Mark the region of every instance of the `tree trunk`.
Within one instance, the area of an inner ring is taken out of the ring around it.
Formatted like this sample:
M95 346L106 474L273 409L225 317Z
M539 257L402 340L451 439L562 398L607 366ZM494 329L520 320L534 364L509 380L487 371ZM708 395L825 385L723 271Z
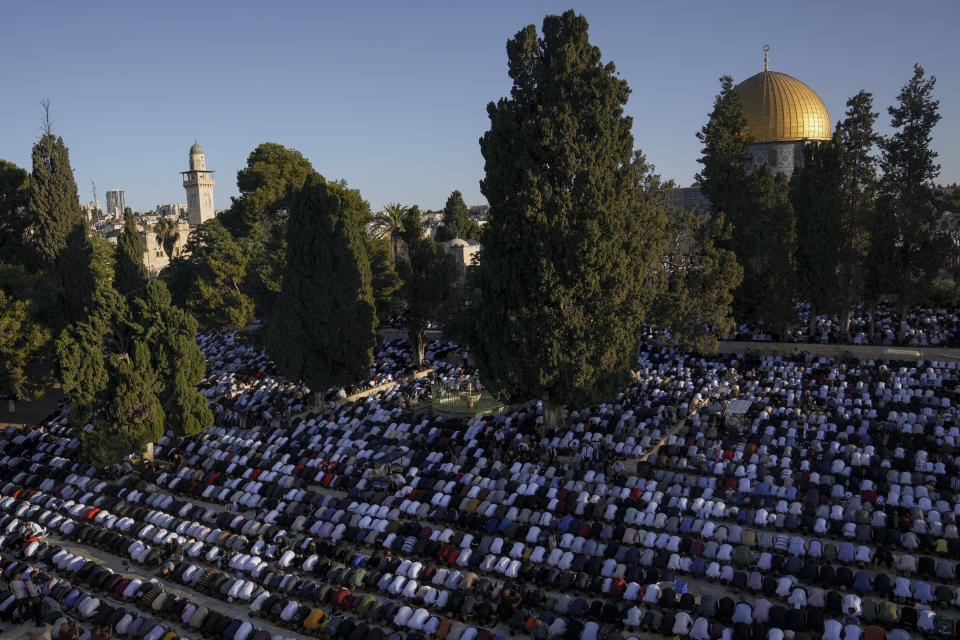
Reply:
M546 431L562 426L563 422L562 406L551 402L549 392L544 391L543 400L543 430Z
M850 338L850 327L851 307L848 295L845 300L841 312L840 321L841 335L844 342L848 341Z
M900 344L904 344L904 340L907 333L907 301L902 297L899 303L900 325L900 329L897 341Z
M410 329L408 332L408 336L411 344L411 348L414 360L414 364L415 368L419 368L422 364L424 359L424 354L426 342L426 335L425 330L417 328L419 329Z

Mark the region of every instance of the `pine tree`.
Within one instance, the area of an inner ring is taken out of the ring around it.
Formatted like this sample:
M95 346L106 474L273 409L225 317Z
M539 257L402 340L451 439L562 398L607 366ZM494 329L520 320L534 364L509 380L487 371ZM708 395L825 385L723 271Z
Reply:
M242 329L254 318L254 301L247 292L247 281L250 258L249 240L237 241L216 218L205 222L194 229L187 240L184 255L174 259L162 274L169 283L172 297L179 306L183 306L192 313L203 327Z
M438 251L436 241L423 234L423 228L419 207L413 206L405 213L403 241L408 253L398 263L398 269L403 283L401 290L406 306L404 317L415 365L420 366L423 362L426 339L427 321L436 319L441 306L450 293L455 273L453 265L446 255Z
M869 243L868 233L875 209L877 188L876 159L871 153L879 138L873 129L878 114L873 112L873 97L869 92L861 91L847 101L845 119L837 124L836 132L839 139L840 153L840 248L838 278L841 303L841 327L844 334L848 334L851 308L864 298L867 254Z
M67 149L62 139L53 135L48 125L46 131L32 149L33 169L31 176L28 209L32 217L32 245L38 262L55 285L58 293L57 310L61 326L82 318L84 309L91 302L94 286L90 265L92 251L87 235L87 226L79 205L79 199Z
M938 154L930 148L933 129L940 119L939 102L932 97L937 77L926 78L922 67L915 65L913 77L904 85L898 97L898 104L888 109L895 133L881 141L881 167L884 173L880 183L880 195L871 237L871 267L882 290L894 297L899 304L902 326L906 321L906 309L935 277L942 264L944 245L939 234L935 233L936 213L936 196L932 181L939 175L940 166L934 162Z
M302 186L309 175L314 172L311 162L299 152L276 143L268 142L257 146L248 156L246 166L237 172L237 184L240 195L234 199L229 209L222 214L222 223L237 239L252 236L272 235L275 229L282 237L285 233L291 195Z
M639 329L655 293L652 274L661 265L664 209L644 203L642 185L649 169L633 151L632 120L622 112L630 90L611 63L602 63L600 50L589 42L587 21L572 11L544 18L542 39L531 24L506 43L512 85L511 95L487 106L491 129L480 139L486 174L480 186L490 205L489 221L484 230L484 254L479 266L481 301L474 324L474 351L489 388L511 399L544 398L545 423L556 423L559 403L583 406L608 397L629 379L632 353Z
M368 376L375 342L376 316L371 288L371 275L363 238L363 222L369 218L369 207L357 191L336 183L330 183L318 174L312 174L293 198L289 217L287 263L279 299L272 323L268 326L267 343L269 352L287 378L304 381L316 392L321 394L333 385L351 385Z
M144 257L145 247L140 235L139 229L134 216L128 209L124 214L124 226L117 240L117 249L115 255L114 287L124 296L129 296L142 292L148 281L148 273L144 263Z
M279 294L286 257L286 235L291 195L301 187L313 169L310 161L297 151L275 143L262 143L249 154L246 166L237 173L237 184L240 195L232 203L230 208L218 217L236 241L243 246L248 258L245 291L255 303L255 316L267 319L271 317Z
M803 165L794 171L790 187L791 204L796 214L796 234L797 240L796 259L797 293L810 304L810 328L812 332L816 315L824 312L831 313L840 311L842 299L838 297L841 251L843 238L841 186L842 176L841 149L839 135L835 135L833 140L812 142L805 144Z

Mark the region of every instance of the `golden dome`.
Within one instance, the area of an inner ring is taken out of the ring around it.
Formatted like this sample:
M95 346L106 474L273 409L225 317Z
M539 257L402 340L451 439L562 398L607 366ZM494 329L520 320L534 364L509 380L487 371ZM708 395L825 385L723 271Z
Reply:
M748 122L747 131L756 142L811 140L828 140L831 136L831 123L828 111L819 96L804 83L786 74L765 70L741 82L734 88L743 98L744 113Z

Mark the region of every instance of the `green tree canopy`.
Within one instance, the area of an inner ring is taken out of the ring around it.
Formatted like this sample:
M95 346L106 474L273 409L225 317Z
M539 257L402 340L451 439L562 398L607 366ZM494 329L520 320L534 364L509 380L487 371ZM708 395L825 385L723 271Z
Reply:
M32 399L38 390L37 382L27 375L27 366L45 350L50 341L50 331L39 321L32 301L28 299L19 299L0 289L0 389L13 394L16 399Z
M232 201L231 207L219 216L224 226L243 247L248 259L244 290L254 303L256 317L271 318L279 294L286 257L286 235L291 197L313 171L311 163L300 152L271 142L261 144L248 155L246 166L237 173L237 184L240 195Z
M736 91L729 75L720 78L721 86L707 123L697 135L703 146L699 162L703 167L696 177L715 212L722 213L730 228L729 238L722 242L724 248L732 250L743 271L743 279L734 296L734 316L737 322L761 326L778 333L795 317L793 306L796 239L795 219L789 199L789 186L785 175L773 175L766 165L752 169L748 154L751 139L747 131L742 99Z
M945 250L942 235L935 232L937 206L933 180L939 175L940 167L935 161L938 154L931 149L932 131L940 119L939 101L933 98L936 77L926 78L922 67L915 65L913 77L904 85L898 97L898 104L888 109L895 133L881 141L881 167L883 171L877 210L871 236L871 267L876 279L876 288L896 298L901 310L901 321L905 322L905 310L937 275Z
M247 291L247 279L250 256L246 241L237 241L216 218L205 222L195 228L188 238L183 256L174 259L163 273L171 289L171 296L178 306L183 306L195 316L202 327L242 329L254 318L254 303Z
M365 246L371 268L371 286L375 302L378 324L385 324L388 317L401 311L402 307L400 292L402 284L396 267L393 263L391 253L391 245L388 238L365 234Z
M369 206L356 191L341 184L328 182L318 174L312 174L294 197L290 211L287 240L288 248L283 283L273 321L267 327L267 347L283 375L292 380L304 380L314 392L321 393L332 386L354 384L368 375L375 343L376 316L371 285L370 267L364 244L364 223L369 217Z
M735 229L750 216L750 207L746 197L750 190L750 178L744 169L749 166L748 153L750 138L747 132L747 120L744 114L742 97L735 91L732 78L725 75L720 78L721 90L716 98L707 123L696 135L703 145L702 154L698 161L703 166L696 178L705 197L710 201L714 211L723 212L728 223ZM732 243L735 239L732 234L727 246L736 250Z
M836 130L840 147L840 224L839 291L842 304L841 321L844 334L849 331L850 308L865 297L866 274L869 237L868 233L875 210L877 187L876 158L871 154L879 139L873 129L878 114L873 112L873 97L869 92L861 91L847 101L845 119L837 124Z
M143 342L135 341L130 354L111 355L109 361L111 396L109 401L93 420L93 429L81 431L81 457L97 466L104 466L118 462L128 455L143 453L148 442L154 442L162 437L165 416L158 397L159 384L150 362L149 349Z
M732 311L733 293L743 279L743 272L733 252L722 247L730 232L722 213L711 214L694 210L676 209L670 218L668 227L669 237L666 256L665 287L655 302L651 319L658 325L669 331L669 342L679 345L683 349L707 354L717 350L719 338L730 333L734 327Z
M145 249L135 217L128 208L124 215L124 226L118 238L114 267L114 287L125 297L142 291L148 280L148 273L143 261Z
M404 221L404 217L408 208L396 202L385 205L383 210L374 215L370 223L374 233L381 237L385 237L389 239L391 248L391 259L395 264L400 246L400 240L403 233Z
M753 171L747 195L751 215L732 228L738 261L744 272L743 280L734 297L734 316L738 322L760 327L778 334L795 321L794 297L796 289L795 278L796 223L789 197L789 184L785 174L774 175L766 164Z
M438 250L436 241L423 234L423 226L419 207L413 206L405 214L402 240L408 252L398 263L398 269L403 283L402 294L406 307L404 318L414 358L414 364L420 366L423 362L426 339L427 321L436 319L440 308L450 294L455 273L454 267L450 259Z
M629 379L633 346L655 292L653 272L662 264L664 209L643 200L643 184L650 167L633 151L632 120L622 112L630 89L589 40L587 20L569 10L561 16L546 16L540 38L533 24L520 31L507 44L509 74L514 83L509 97L487 106L491 127L480 140L486 170L480 186L490 205L478 278L482 297L474 325L474 351L488 386L506 398L544 397L547 423L557 420L556 402L582 406L610 396Z
M143 294L134 303L134 320L140 331L138 340L149 348L151 366L158 379L158 397L165 415L165 427L178 436L191 436L201 432L213 424L213 415L208 407L205 399L196 389L206 371L206 361L195 339L198 323L190 313L171 304L171 297L164 282L155 280L148 284Z
M90 267L92 249L87 236L87 226L80 207L76 184L70 164L68 151L62 139L53 135L48 129L34 146L32 154L33 170L31 175L28 207L31 217L32 246L39 263L55 286L58 294L57 310L61 326L83 317L84 309L91 301L95 284Z
M112 286L98 290L93 311L83 320L69 325L57 338L55 363L56 373L71 404L70 423L79 429L93 420L94 432L84 431L83 455L98 465L106 454L113 463L127 454L142 452L144 444L161 437L165 426L176 436L195 435L211 425L214 418L196 387L205 372L206 362L195 340L197 322L189 313L170 304L171 300L165 284L154 279L130 305ZM131 403L151 412L144 421L122 422ZM94 448L110 438L116 439L105 454L99 454L87 445L87 437ZM135 401L122 395L135 390L144 397ZM159 434L153 420L159 420Z
M469 216L468 209L459 190L454 190L448 198L445 205L441 222L441 226L437 229L436 240L441 242L451 240L455 238L465 239L478 239L481 231L479 224Z
M812 331L815 315L825 312L832 313L841 311L843 300L837 294L841 284L839 278L843 228L841 189L842 177L841 149L839 135L835 133L834 140L810 142L805 145L803 164L794 171L790 187L791 204L796 214L796 255L797 293L811 305L810 326Z
M292 193L303 186L304 182L313 171L310 161L299 152L276 143L266 142L257 146L248 156L246 166L237 172L237 185L240 196L233 199L230 209L222 213L222 223L237 238L271 234L275 226L284 232Z
M28 243L27 231L29 224L29 218L26 213L29 193L27 172L13 163L0 159L0 262L8 264L31 264Z
M61 388L70 400L71 411L69 417L70 424L76 428L82 428L105 401L110 382L110 372L108 365L113 357L125 355L127 343L127 327L121 325L127 316L128 311L125 301L111 288L111 295L99 297L95 313L64 328L57 337L54 362L54 374L61 384Z

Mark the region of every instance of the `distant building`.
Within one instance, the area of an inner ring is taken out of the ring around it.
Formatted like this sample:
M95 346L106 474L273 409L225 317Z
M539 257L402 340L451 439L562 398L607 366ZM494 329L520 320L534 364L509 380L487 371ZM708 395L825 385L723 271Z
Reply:
M206 169L204 149L195 142L190 148L189 159L189 170L182 172L183 183L187 196L187 216L190 225L195 226L214 218L216 214L214 207L213 193L214 181L213 175L214 171Z
M443 214L442 210L437 211L430 210L422 212L421 219L424 229L424 235L432 238L435 237L437 228L440 226Z
M97 199L85 204L81 203L81 208L87 221L91 222L95 220L97 215L102 214L102 208L100 203Z
M437 243L444 248L447 254L453 256L457 269L457 276L455 285L459 287L463 287L465 279L466 268L472 264L482 246L474 239L464 240L457 238L445 243Z
M153 214L159 217L172 217L176 219L182 218L186 219L188 208L186 204L172 203L171 204L157 205L152 213Z
M105 214L113 216L122 216L126 207L125 202L125 195L123 190L114 189L106 191L106 207Z
M190 231L190 225L186 222L178 221L178 236L172 247L172 254L168 255L160 239L157 238L156 227L152 225L146 225L140 228L140 234L145 247L144 256L144 263L150 275L155 275L168 265L171 259L180 256L184 250Z
M960 213L946 211L942 214L937 224L936 230L940 232L951 233L955 233L960 232Z
M700 211L711 211L711 203L703 194L699 187L694 186L686 188L675 188L668 198L668 204L681 210L688 211L695 207Z
M468 215L482 225L488 220L489 205L475 205L468 208Z
M743 169L749 174L762 165L767 165L772 172L790 174L803 163L803 149L808 142L831 140L831 119L822 99L809 86L789 75L769 70L768 47L764 47L764 70L746 79L733 88L742 98L744 115L747 121L746 132L752 140ZM687 211L695 206L700 210L711 210L711 205L697 186L675 190L668 203Z

